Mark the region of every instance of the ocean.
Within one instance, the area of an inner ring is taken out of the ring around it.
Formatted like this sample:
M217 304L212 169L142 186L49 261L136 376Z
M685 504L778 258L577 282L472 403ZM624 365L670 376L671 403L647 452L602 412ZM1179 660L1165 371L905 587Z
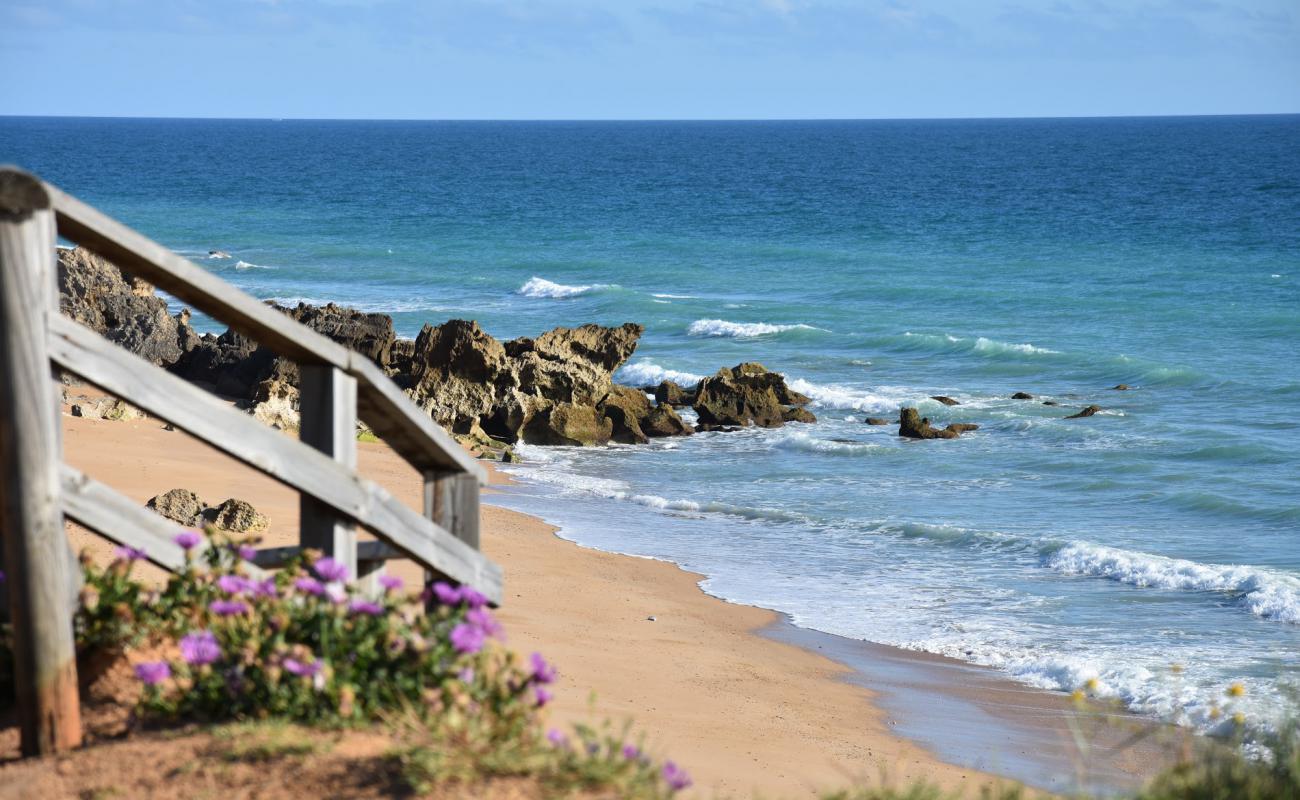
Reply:
M702 588L718 597L786 612L798 626L987 664L1031 685L1068 691L1090 682L1136 711L1213 731L1238 710L1255 726L1297 709L1289 687L1300 675L1300 115L1256 117L822 122L390 122L0 118L0 159L32 170L263 299L339 303L392 314L402 336L450 318L474 318L498 338L532 335L561 324L642 322L647 333L619 380L637 386L671 378L685 383L743 361L761 361L811 397L818 423L591 449L520 448L528 461L510 470L522 484L492 501L544 517L582 545L674 561L706 576ZM978 422L980 430L949 441L905 441L863 417L891 416L910 404L939 423ZM1089 403L1103 408L1091 418L1063 419ZM962 403L948 408L928 398L941 393ZM1224 696L1239 681L1245 697Z

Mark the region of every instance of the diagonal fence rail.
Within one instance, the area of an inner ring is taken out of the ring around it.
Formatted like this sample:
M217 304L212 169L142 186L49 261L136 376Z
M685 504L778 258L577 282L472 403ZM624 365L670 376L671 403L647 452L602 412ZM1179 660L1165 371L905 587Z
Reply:
M260 569L275 567L310 546L345 563L358 579L376 575L390 558L409 558L426 568L426 578L440 577L475 587L496 604L502 599L501 570L479 551L479 489L487 475L482 467L409 399L372 362L272 308L73 197L15 167L0 167L0 531L14 641L15 673L23 755L39 755L76 746L81 738L69 591L74 578L63 522L65 516L116 542L143 549L154 564L173 570L184 564L181 549L171 541L179 527L63 463L57 396L51 366L79 376L300 492L299 545L260 550L254 560ZM300 365L301 424L298 442L272 430L197 387L115 345L59 313L56 285L56 240L60 236L77 243ZM424 514L415 513L378 485L356 475L356 421L360 418L423 476ZM374 534L378 541L357 541L358 526Z

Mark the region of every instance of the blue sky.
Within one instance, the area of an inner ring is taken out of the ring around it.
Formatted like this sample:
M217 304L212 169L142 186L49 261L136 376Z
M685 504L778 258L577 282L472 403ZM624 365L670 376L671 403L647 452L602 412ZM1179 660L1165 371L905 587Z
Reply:
M443 119L650 118L871 118L1253 113L1300 112L1300 3L1296 0L917 0L208 0L3 0L0 4L0 114Z

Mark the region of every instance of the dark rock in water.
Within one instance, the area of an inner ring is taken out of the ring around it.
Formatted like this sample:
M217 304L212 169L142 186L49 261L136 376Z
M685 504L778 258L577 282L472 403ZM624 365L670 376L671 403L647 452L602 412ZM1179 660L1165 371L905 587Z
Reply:
M1111 388L1114 390L1121 391L1125 391L1130 390L1130 386L1120 383Z
M797 406L792 406L785 409L782 415L783 421L787 422L812 423L816 423L816 417L804 408Z
M1014 393L1011 397L1011 399L1023 400L1027 400L1034 399L1034 395L1022 391Z
M614 426L609 419L603 416L592 406L560 403L541 410L528 419L522 430L523 437L529 444L548 445L590 446L604 444L610 441Z
M936 429L930 423L929 418L921 418L916 408L902 408L900 414L900 426L898 435L905 438L922 439L951 439L958 438L963 431L976 430L980 426L969 423L953 423L942 429Z
M953 406L960 405L960 402L948 396L932 396L930 399L934 400L946 406Z
M188 527L197 527L203 524L203 514L208 506L193 492L185 489L177 488L152 498L146 503L146 507L168 519Z
M1101 407L1094 405L1089 405L1077 413L1064 418L1067 419L1071 419L1089 417L1094 415L1100 411Z
M807 404L811 399L788 388L782 375L768 370L762 365L754 362L746 362L729 369L724 368L698 384L693 408L699 416L700 424L707 426L740 426L781 427L785 421L786 406Z
M1042 405L1049 406L1060 406L1059 402L1050 400L1046 400L1048 401L1043 401Z
M641 428L647 437L662 437L689 435L695 432L689 424L685 423L671 406L664 404L654 407L646 418L641 421Z
M712 424L710 423L701 423L696 425L696 432L735 432L741 430L741 427L737 426Z
M645 393L637 389L615 384L599 406L599 410L612 425L611 439L616 442L628 444L642 444L648 441L648 435L642 430L641 421L650 415L652 407Z
M882 426L892 424L893 421L886 418L871 417L867 417L864 422L868 425Z
M78 247L70 250L60 249L58 253L58 285L62 312L117 344L155 365L170 367L182 358L198 339L188 325L188 313L174 317L168 314L167 302L156 295L151 284L123 273L115 265L84 248Z
M242 533L264 531L269 525L269 519L246 501L230 498L215 507L204 510L204 518L214 526L228 531Z
M695 399L695 392L686 390L675 382L666 380L648 390L653 394L657 403L675 406L688 406L693 404Z

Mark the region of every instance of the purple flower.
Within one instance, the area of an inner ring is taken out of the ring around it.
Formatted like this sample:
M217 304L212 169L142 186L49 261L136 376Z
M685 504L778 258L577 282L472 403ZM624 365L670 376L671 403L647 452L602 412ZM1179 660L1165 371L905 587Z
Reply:
M267 578L260 582L248 582L254 594L259 597L274 598L278 598L278 590L274 578Z
M557 747L568 747L568 739L562 732L553 728L548 731L547 736L548 741L553 745Z
M623 745L621 752L624 758L630 761L638 759L641 754L639 748L635 745L629 743Z
M330 582L324 586L324 592L331 602L336 605L341 604L347 601L348 597L347 591L343 584L338 582Z
M1 570L0 571L0 584L4 583L6 581L6 577L5 573Z
M171 677L171 668L167 662L138 663L134 669L136 677L148 686L156 686Z
M536 705L539 708L543 707L549 703L553 698L553 694L547 690L539 686L534 689Z
M533 652L530 658L532 670L532 679L535 683L544 685L553 683L557 677L557 672L553 665L549 664L539 652Z
M488 602L486 597L472 587L468 586L462 586L460 591L462 601L472 609L478 609L486 606Z
M461 682L469 684L473 682L475 678L475 670L471 667L465 667L458 673L458 677Z
M251 582L242 576L234 575L223 575L217 581L217 585L222 591L232 595L238 595L243 593L251 588Z
M688 773L679 767L672 761L666 761L663 767L662 774L664 779L670 789L675 792L688 788L692 785L692 781Z
M481 628L472 624L460 623L453 628L450 634L450 639L456 651L463 654L473 654L478 652L482 649L485 639L485 635Z
M215 636L212 632L205 630L188 633L179 641L182 657L188 664L195 665L211 664L219 659L222 654Z
M399 591L404 585L404 581L400 577L384 574L379 576L378 582L386 591L391 592Z
M244 544L246 545L241 545L235 550L239 558L245 561L252 561L256 555L256 549L250 545Z
M194 531L186 530L176 535L173 540L177 545L188 551L196 547L201 543L202 539L201 535Z
M346 565L331 557L325 557L316 561L313 568L319 577L323 580L328 582L339 581L346 581L348 577L348 570Z
M490 612L482 608L472 608L466 615L466 620L469 624L473 625L481 630L485 636L490 637L498 636L501 632L501 626L495 619Z
M374 616L378 616L384 614L384 607L374 602L359 598L350 601L349 609L352 613L359 614L364 614Z
M129 546L116 547L114 553L117 558L129 561L134 561L143 559L147 557L146 552L142 549Z
M242 614L248 611L248 605L242 601L236 600L215 600L209 604L208 608L211 612L221 616L229 616Z
M284 669L293 674L303 677L313 677L321 671L323 665L318 661L305 662L294 658L286 658L283 662Z
M312 578L304 576L296 579L294 585L297 589L304 592L315 596L319 596L323 594L325 590L323 585L318 581Z
M444 582L435 582L431 588L433 597L436 598L441 605L452 606L456 606L460 604L461 600L461 594L460 590ZM426 601L430 598L425 597Z

